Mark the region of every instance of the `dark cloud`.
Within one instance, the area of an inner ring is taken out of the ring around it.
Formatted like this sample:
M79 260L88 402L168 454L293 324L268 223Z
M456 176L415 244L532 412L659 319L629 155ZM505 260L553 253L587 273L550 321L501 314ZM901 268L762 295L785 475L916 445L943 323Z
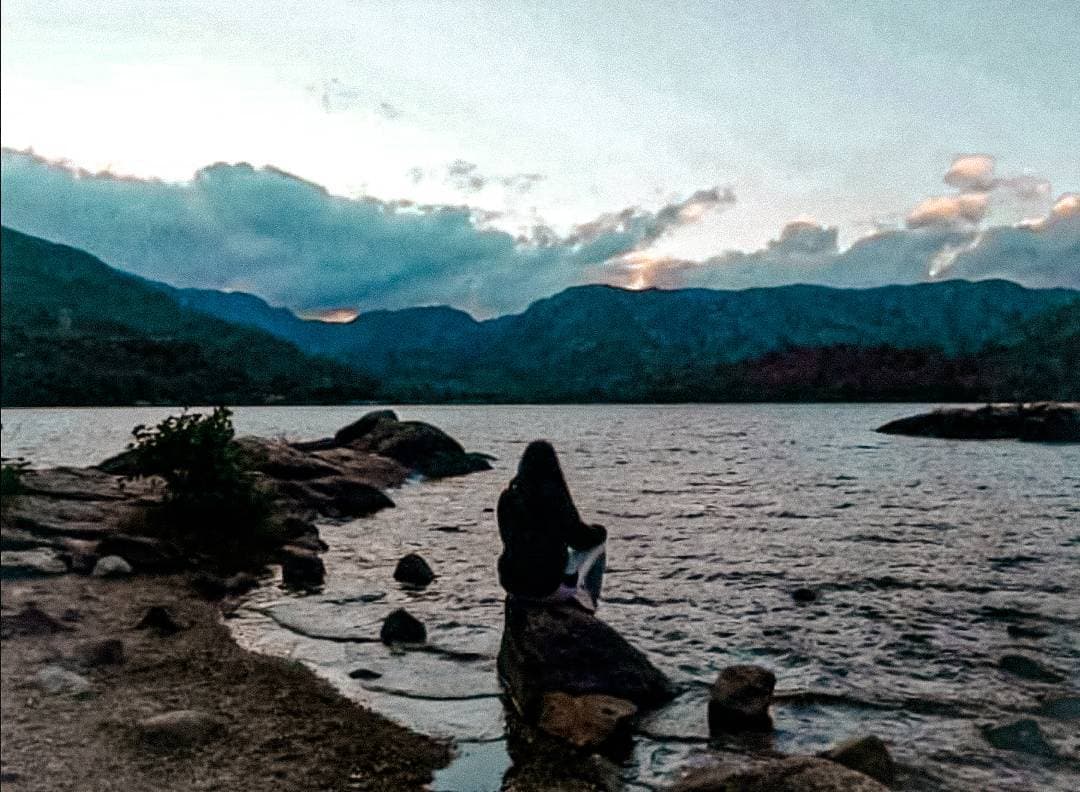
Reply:
M363 310L425 304L451 304L483 315L515 310L563 288L584 281L586 270L645 244L646 231L656 224L656 214L630 209L634 222L621 229L598 230L587 238L554 234L528 242L483 224L492 219L467 206L422 206L411 202L332 196L323 187L273 168L218 164L200 170L189 183L167 183L86 173L24 153L4 151L2 205L5 225L88 250L107 262L140 275L178 285L251 291L275 303L306 311L355 307ZM470 162L452 166L464 179L474 172Z

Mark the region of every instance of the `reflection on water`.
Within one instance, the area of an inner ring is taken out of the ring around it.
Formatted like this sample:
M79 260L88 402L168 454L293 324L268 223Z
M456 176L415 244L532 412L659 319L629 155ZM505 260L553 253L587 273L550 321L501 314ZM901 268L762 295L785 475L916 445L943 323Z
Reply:
M707 761L706 689L722 666L745 661L765 665L778 675L775 747L786 752L815 751L852 734L873 732L889 742L898 761L909 768L909 788L1080 789L1080 744L1074 721L1034 714L1063 760L1055 762L989 748L977 727L1032 716L1045 698L1076 693L1080 666L1080 448L1010 442L957 442L875 435L872 428L919 406L717 406L463 407L400 408L401 417L431 420L474 450L496 454L495 470L463 478L408 485L391 495L399 505L372 518L321 529L327 542L328 587L320 594L294 598L271 586L258 590L231 625L246 646L303 660L355 698L413 728L458 739L461 759L438 777L436 789L497 790L506 767L505 720L494 670L502 622L502 596L493 571L499 545L492 508L526 443L540 436L554 441L582 516L606 524L611 536L602 615L684 687L680 699L644 721L633 755L620 771L630 788L660 788L686 766ZM38 463L88 463L122 447L131 426L168 413L158 410L4 411L4 454L25 454ZM357 416L358 408L238 408L235 421L242 432L301 437L325 436ZM374 640L385 614L402 605L425 622L432 646L449 651L393 653ZM424 592L402 590L390 577L396 560L410 550L423 554L440 577ZM1048 684L1001 671L997 661L1008 654L1025 654L1065 678ZM791 592L804 586L818 594L812 602L797 603Z

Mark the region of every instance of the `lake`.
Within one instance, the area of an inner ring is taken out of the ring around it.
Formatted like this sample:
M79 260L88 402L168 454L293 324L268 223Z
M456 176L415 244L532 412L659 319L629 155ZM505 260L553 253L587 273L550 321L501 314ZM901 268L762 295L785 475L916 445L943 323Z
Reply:
M1039 709L1044 701L1078 692L1080 671L1080 447L897 437L874 434L876 425L925 409L920 405L598 405L397 407L401 418L430 421L460 440L468 450L495 454L494 470L462 478L409 484L390 493L398 508L340 525L325 525L327 584L322 593L299 597L267 585L253 593L229 623L243 646L305 662L349 695L413 729L458 739L461 757L436 778L435 790L496 791L507 766L502 706L494 666L502 625L502 594L494 572L499 543L493 508L526 443L541 436L554 442L582 517L609 528L608 569L599 613L687 691L672 705L644 720L632 758L620 769L629 789L661 789L684 768L708 762L718 749L709 745L705 714L709 685L725 665L750 662L772 668L778 678L773 747L786 752L814 752L849 736L873 732L886 740L906 772L908 789L1080 789L1080 738L1076 723ZM3 455L27 457L34 465L88 465L122 449L134 424L155 422L170 412L162 408L4 410ZM237 408L237 432L301 439L330 435L368 408ZM1033 716L1063 759L1051 760L990 748L979 728ZM387 612L402 605L426 624L430 643L447 653L395 653L372 640ZM398 557L421 552L440 577L424 592L405 591L390 576ZM1013 675L998 667L1005 655L1024 655L1061 677L1048 683ZM818 593L813 603L796 603L791 592L805 586Z

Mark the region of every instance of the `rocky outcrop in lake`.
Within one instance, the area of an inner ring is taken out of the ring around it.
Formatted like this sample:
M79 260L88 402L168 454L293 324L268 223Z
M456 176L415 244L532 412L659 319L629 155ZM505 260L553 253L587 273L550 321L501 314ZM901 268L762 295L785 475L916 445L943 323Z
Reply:
M1080 442L1080 404L1041 402L1029 404L995 404L977 408L942 408L934 411L892 421L875 430L881 433L953 439L1017 439L1035 442Z

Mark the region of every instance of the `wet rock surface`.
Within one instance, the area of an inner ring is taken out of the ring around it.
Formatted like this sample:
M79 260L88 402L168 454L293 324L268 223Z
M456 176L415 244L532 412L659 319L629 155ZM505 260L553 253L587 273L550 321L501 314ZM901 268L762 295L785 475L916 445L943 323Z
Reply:
M380 640L385 644L408 643L423 643L427 637L426 629L422 623L404 609L396 609L386 617L380 630Z
M1043 402L1031 404L1011 404L989 405L979 408L943 408L931 412L892 421L879 427L877 431L882 433L958 439L1003 439L1010 438L1038 442L1080 442L1080 404Z
M896 767L886 745L880 738L871 735L865 737L853 738L843 742L819 754L820 757L833 761L869 776L886 785L891 784L896 777Z
M606 623L577 607L536 603L509 596L505 606L505 622L498 662L500 676L516 706L527 720L536 720L545 694L558 692L573 695L603 695L625 700L644 710L658 706L672 699L675 691L669 680L637 649Z
M710 691L708 718L710 730L715 733L750 731L769 731L772 727L772 720L769 711L776 682L776 675L767 669L752 665L737 665L725 668L719 674Z
M629 740L634 718L639 708L625 699L599 694L572 695L557 692L545 694L541 702L537 727L548 734L562 739L578 748L600 749L615 742Z
M425 559L417 553L411 553L401 558L395 568L393 576L396 581L416 587L427 587L435 578L435 574Z
M695 771L671 788L671 792L887 792L888 787L864 774L824 759L808 757L792 757L756 763L739 769L709 768Z

